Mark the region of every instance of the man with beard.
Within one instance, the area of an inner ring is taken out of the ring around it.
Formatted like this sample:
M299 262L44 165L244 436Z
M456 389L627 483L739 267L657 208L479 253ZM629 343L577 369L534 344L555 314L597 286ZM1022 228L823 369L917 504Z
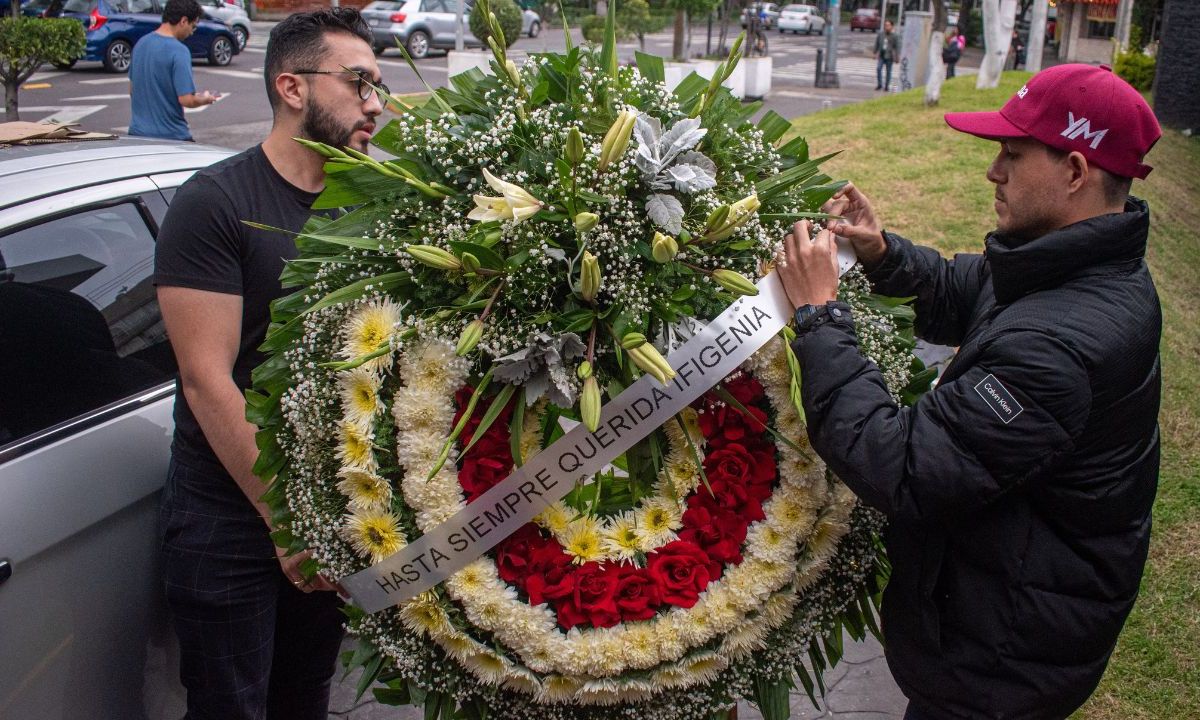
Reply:
M271 541L270 509L261 500L266 485L251 471L258 454L254 426L245 420L244 390L251 386L251 371L266 358L258 350L269 324L269 303L283 294L279 277L286 261L297 254L292 235L247 227L243 219L294 232L302 229L324 184L323 157L295 143L295 136L364 152L382 109L380 72L372 50L370 33L356 9L335 8L289 16L272 30L265 59L267 93L273 109L273 128L264 143L197 173L176 194L157 240L155 279L161 310L179 364L171 464L161 506L160 537L166 592L182 651L181 679L187 691L188 718L230 720L273 718L324 720L327 713L331 675L342 636L340 602L333 586L321 576L307 578L300 569L308 553L289 556Z
M950 127L999 143L986 178L995 185L996 230L986 237L984 254L959 254L952 261L886 230L865 195L850 185L826 206L838 219L811 241L804 223L785 239L786 265L778 271L797 318L795 350L803 372L802 395L812 445L861 500L890 517L885 539L893 571L881 606L887 661L910 703L906 719L1066 718L1094 692L1136 597L1147 554L1159 462L1160 306L1145 260L1150 218L1146 203L1129 195L1132 178L1145 178L1152 169L1142 161L1162 133L1142 95L1106 68L1071 64L1036 74L999 112L949 113ZM912 407L898 407L877 368L860 353L849 306L834 301L839 281L833 233L851 242L876 292L915 299L917 335L960 349L935 388Z

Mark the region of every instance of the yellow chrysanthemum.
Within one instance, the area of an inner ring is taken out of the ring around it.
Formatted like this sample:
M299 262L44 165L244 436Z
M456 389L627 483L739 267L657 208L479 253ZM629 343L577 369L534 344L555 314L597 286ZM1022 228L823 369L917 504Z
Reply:
M351 360L370 354L390 342L401 320L400 306L389 300L381 299L366 304L354 311L347 320L345 327L345 340L341 353L344 359ZM391 361L391 352L366 362L361 367L377 371L387 368Z
M547 402L543 398L532 408L526 410L524 418L520 441L520 449L523 462L527 463L541 451L542 427L542 420Z
M561 502L555 502L548 507L535 517L535 522L557 536L563 534L577 513Z
M764 639L768 631L768 627L762 623L755 622L744 624L726 635L722 641L721 649L722 653L737 658L765 648L766 644Z
M367 510L354 512L347 516L343 530L346 538L360 556L369 557L373 563L377 563L403 548L406 542L399 529L398 517L387 511Z
M338 381L342 407L347 419L365 429L370 428L376 416L383 407L379 397L380 380L377 373L364 367L340 373Z
M340 429L340 441L337 451L337 456L345 467L373 472L377 466L373 451L372 440L360 427L350 422L342 422Z
M392 495L392 488L386 479L374 473L352 468L343 468L339 473L340 480L337 486L339 491L348 497L351 509L359 510L384 509L390 506Z
M624 654L625 662L631 667L639 669L649 668L660 662L658 643L652 623L648 622L625 623L625 633Z
M579 680L569 677L558 675L553 675L543 679L541 692L538 698L540 702L549 703L562 703L572 700L582 684Z
M681 664L688 685L712 682L729 664L726 659L714 653L707 653L689 659Z
M561 542L565 551L573 556L573 561L580 564L600 560L604 558L603 539L599 523L594 517L584 516L570 523L560 537Z
M540 693L542 686L536 675L522 668L516 667L510 667L506 675L504 682L504 686L526 695L536 695Z
M436 596L429 592L424 592L400 608L400 616L405 625L415 632L427 634L434 636L446 633L452 627L446 614L437 601Z
M470 637L451 626L451 627L434 635L435 640L449 655L459 661L474 654L477 650L477 645Z
M642 538L637 526L635 517L632 512L625 512L611 520L605 530L602 543L603 550L609 557L624 561L632 560L642 548Z
M467 656L462 659L463 666L471 672L481 682L488 685L497 685L504 681L507 673L508 663L502 658L491 651L483 650Z
M637 526L642 536L644 548L651 549L659 547L676 539L675 530L682 526L682 512L677 502L666 498L653 498L645 502L635 515Z

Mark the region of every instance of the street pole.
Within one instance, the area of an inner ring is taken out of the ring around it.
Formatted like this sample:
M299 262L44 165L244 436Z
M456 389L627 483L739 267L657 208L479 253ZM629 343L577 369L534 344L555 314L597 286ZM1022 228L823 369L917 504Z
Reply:
M1135 0L1120 0L1117 12L1115 34L1119 50L1123 51L1127 50L1129 45L1133 5Z
M1038 73L1041 69L1047 18L1047 0L1034 0L1031 10L1031 17L1025 69L1033 73Z
M837 61L838 33L840 22L840 0L829 0L829 17L826 42L826 60L825 69L826 79L830 87L840 87L837 75Z
M463 51L465 46L464 41L464 31L463 27L464 11L464 0L457 0L456 7L456 22L455 45L455 50L459 52Z

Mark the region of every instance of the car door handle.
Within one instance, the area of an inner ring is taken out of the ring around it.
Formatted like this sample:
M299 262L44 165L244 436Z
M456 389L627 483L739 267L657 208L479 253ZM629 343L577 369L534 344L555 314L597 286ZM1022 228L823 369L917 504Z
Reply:
M2 584L10 578L12 574L12 566L10 562L7 558L0 559L0 584Z

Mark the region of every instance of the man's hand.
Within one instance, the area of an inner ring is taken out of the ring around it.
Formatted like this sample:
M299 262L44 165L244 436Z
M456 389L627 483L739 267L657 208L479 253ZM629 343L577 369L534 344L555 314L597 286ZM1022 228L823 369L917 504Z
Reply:
M822 212L842 217L842 220L832 220L827 223L828 228L838 235L844 237L850 241L858 258L867 270L874 269L885 255L887 247L882 235L882 228L867 197L852 184L848 184L840 190L822 207Z
M310 553L306 550L291 556L286 555L286 549L277 547L276 552L283 572L290 582L299 590L306 593L317 591L342 591L339 587L331 582L319 573L310 579L305 579L300 569L301 564L310 558Z
M822 230L815 239L810 239L810 221L803 221L795 224L792 232L785 236L784 245L787 260L776 268L793 309L806 305L821 305L836 299L839 280L836 242L830 230Z

